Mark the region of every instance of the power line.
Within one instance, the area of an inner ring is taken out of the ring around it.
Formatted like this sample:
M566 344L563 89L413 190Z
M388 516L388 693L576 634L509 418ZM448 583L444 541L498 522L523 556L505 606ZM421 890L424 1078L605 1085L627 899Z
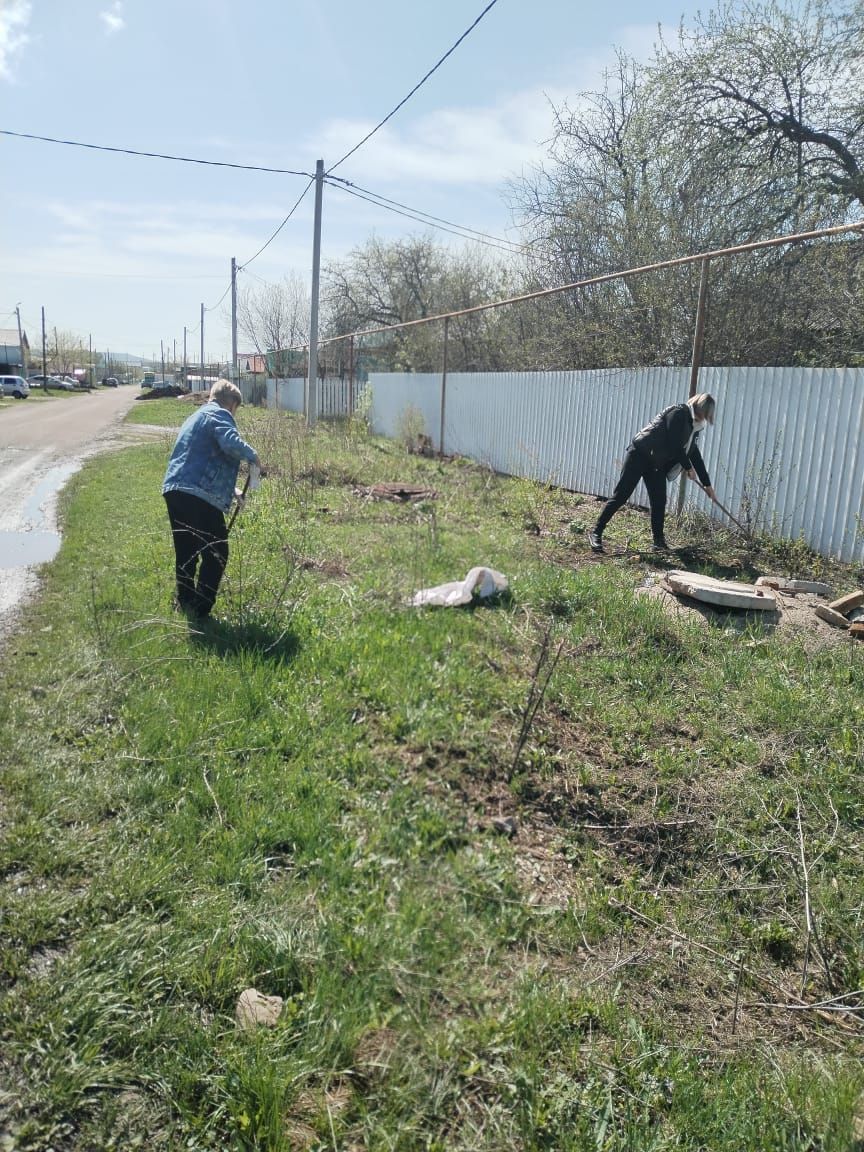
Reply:
M270 173L309 177L309 172L262 166L248 165L223 161L216 161L190 157L129 149L55 138L0 129L0 134L18 138L78 147L99 151L124 154L148 158L154 158L201 165Z
M216 310L225 298L225 297L231 289L231 281L229 281L228 285L219 299L213 306L205 306L205 312L210 312ZM200 320L199 325L200 327Z
M383 196L342 178L334 178L329 181L334 187L344 186L344 190L349 191L354 188L358 193L365 193L367 197L371 197L382 207L392 206L424 218L431 223L447 225L478 238L493 242L497 245L510 245L514 251L530 251L530 246L480 231L428 213L424 211Z
M364 137L327 171L332 172L369 140L419 89L433 74L455 50L497 2L497 0L490 0L481 13L452 46L397 105Z
M67 271L52 271L52 276L64 278L75 278L84 277L89 278L126 279L136 279L166 281L197 281L217 279L222 279L222 274L180 275L105 273L71 270Z
M241 270L245 268L263 252L276 237L297 209L304 198L315 181L315 177L313 175L309 180L309 182L287 215L269 238L259 249L256 253L243 264L238 266Z
M430 219L424 219L408 211L401 210L362 194L351 187L339 184L335 185L325 178L325 182L335 187L341 187L344 192L373 204L386 210L459 237L464 240L470 240L503 251L510 255L514 254L515 250L511 247L505 247L504 244L482 239L476 234L472 236L437 223L432 223Z

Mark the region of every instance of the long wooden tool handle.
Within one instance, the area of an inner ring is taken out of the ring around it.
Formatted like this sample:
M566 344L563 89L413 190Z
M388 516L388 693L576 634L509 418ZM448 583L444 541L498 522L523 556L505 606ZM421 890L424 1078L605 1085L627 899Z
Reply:
M247 476L242 491L241 497L236 502L227 526L226 533L230 532L234 522L239 512L242 500L245 498L250 482L251 476L247 474Z
M716 496L710 497L713 501L721 510L744 534L749 536L750 532L741 523L719 500ZM707 488L697 481L699 487L707 493Z

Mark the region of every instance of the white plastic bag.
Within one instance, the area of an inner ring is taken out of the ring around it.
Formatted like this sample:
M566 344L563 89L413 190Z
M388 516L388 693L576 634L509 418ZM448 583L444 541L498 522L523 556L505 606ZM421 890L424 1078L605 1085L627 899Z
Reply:
M475 595L481 600L509 589L507 577L490 567L479 566L471 568L464 580L450 582L416 592L411 600L412 606L435 606L448 607L469 604Z

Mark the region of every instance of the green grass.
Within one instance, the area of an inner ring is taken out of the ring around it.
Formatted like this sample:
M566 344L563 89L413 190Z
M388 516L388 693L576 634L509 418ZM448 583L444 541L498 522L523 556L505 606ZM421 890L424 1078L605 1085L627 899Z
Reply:
M469 463L422 460L349 427L305 432L295 419L241 409L240 424L272 471L236 524L216 621L198 632L170 612L172 553L160 487L167 447L153 443L89 462L66 492L64 543L20 632L6 645L0 711L0 1147L196 1149L859 1149L864 1131L862 1044L857 1014L776 1007L836 1000L862 987L862 648L808 653L794 642L677 621L633 591L646 574L638 555L595 563L580 540L597 507L582 498L499 477ZM513 595L492 606L422 613L405 606L413 589L461 576L475 563L489 563L509 575ZM249 1034L234 1027L236 997L249 985L286 1001L278 1027ZM738 553L731 538L701 535L703 568L757 570L772 544ZM438 496L414 507L368 500L363 489L385 479L424 484ZM175 427L191 409L170 400L136 404L131 419ZM644 517L625 512L613 524L620 537L647 538ZM519 822L513 840L495 833L498 816ZM801 846L814 931L806 933ZM551 671L532 725L524 714ZM819 560L796 554L799 572Z

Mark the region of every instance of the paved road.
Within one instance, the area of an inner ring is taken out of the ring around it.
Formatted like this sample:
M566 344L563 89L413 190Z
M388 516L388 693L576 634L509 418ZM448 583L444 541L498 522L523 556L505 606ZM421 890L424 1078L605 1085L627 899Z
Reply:
M116 442L121 421L138 394L137 388L125 387L54 399L18 401L0 411L0 641L12 626L15 609L36 586L33 565L51 558L59 543L55 514L57 493L86 457Z

